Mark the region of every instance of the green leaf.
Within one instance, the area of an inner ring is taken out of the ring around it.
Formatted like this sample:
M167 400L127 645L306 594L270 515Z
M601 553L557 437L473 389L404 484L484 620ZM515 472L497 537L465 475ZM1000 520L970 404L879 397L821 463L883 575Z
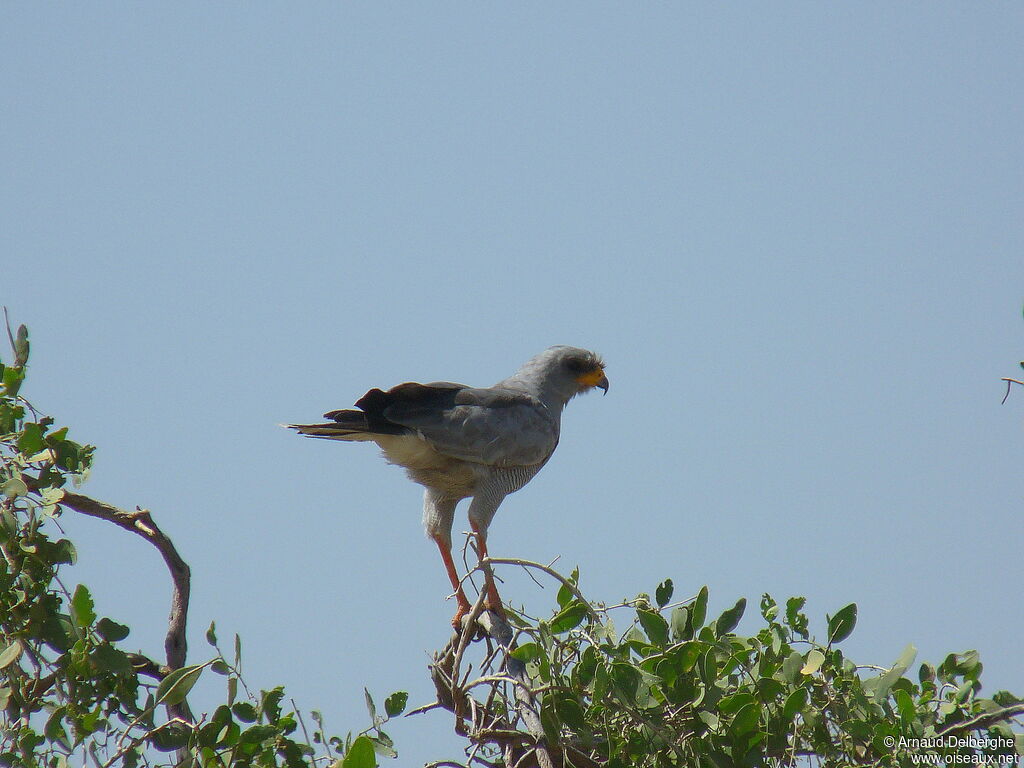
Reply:
M341 764L342 768L377 768L378 765L372 740L366 736L359 736L352 744L345 756Z
M18 329L14 344L15 357L14 364L16 367L23 368L28 361L30 349L29 336L27 327L22 323Z
M282 686L277 686L269 691L261 691L261 702L260 707L262 712L270 722L277 722L281 715L281 704L284 694L284 690Z
M191 733L191 728L177 723L173 723L153 733L150 740L153 746L158 750L166 752L172 751L185 746L188 742L189 737Z
M672 611L670 615L670 624L672 633L672 637L676 640L688 639L687 631L687 627L689 616L689 611L687 607L683 606L676 606Z
M909 728L911 723L916 719L916 709L912 697L904 690L897 690L894 695L897 705L897 709L899 713L901 722L904 728Z
M780 695L785 692L786 688L781 682L771 677L762 677L757 680L756 686L761 700L766 702L773 701Z
M509 654L514 658L524 662L528 662L538 659L541 654L541 647L535 642L529 642L518 646Z
M587 725L584 711L577 699L568 692L562 691L553 694L555 711L562 722L578 733L583 733L587 731Z
M370 737L373 742L375 753L382 756L390 759L397 758L398 753L393 747L393 742L383 731L378 731L377 737ZM307 764L303 761L300 765L304 766Z
M554 706L555 700L554 696L546 696L541 702L539 715L543 732L548 742L553 744L558 742L561 729L561 724Z
M0 655L0 669L5 668L11 664L19 658L23 650L22 644L20 640L14 640Z
M697 661L707 649L705 645L698 641L686 641L674 647L670 650L666 652L666 657L672 664L677 673L682 673L689 672L695 665Z
M729 734L734 739L752 732L758 728L760 720L760 709L755 701L745 705L738 711L729 728Z
M101 637L109 642L117 642L126 638L130 633L130 628L126 626L113 621L105 617L99 620L96 625L96 631Z
M53 487L49 487L41 490L40 494L44 505L51 505L59 503L65 497L65 492L63 488ZM48 449L41 454L47 454L52 455L51 451ZM36 458L33 456L30 461Z
M714 651L710 649L699 658L698 670L701 678L706 686L711 686L717 680L718 672L718 665Z
M211 621L211 623L205 635L207 643L215 648L217 645L217 638L215 630L215 621Z
M637 616L639 621L651 643L655 645L662 646L666 645L668 641L669 625L659 613L642 609L637 609Z
M277 730L273 725L258 724L252 726L241 733L239 737L239 742L245 744L259 744L276 736Z
M62 722L66 711L66 707L59 707L51 714L44 727L44 734L49 741L56 742L66 748L70 748L70 745L67 734Z
M46 446L43 436L44 429L39 423L26 423L21 436L18 441L18 448L21 453L29 456L41 452Z
M719 638L731 632L735 629L743 615L746 605L746 598L740 598L734 606L723 613L716 622L715 629L715 634Z
M364 687L364 699L371 721L376 724L378 719L376 708L375 704L371 695L366 687Z
M669 578L662 582L656 589L655 595L658 606L663 607L669 603L674 591L673 581Z
M800 712L806 706L808 699L808 693L806 689L801 687L793 691L787 698L783 707L783 718L787 723L792 721L796 714Z
M568 631L579 625L588 614L587 607L576 599L564 608L551 620L550 625L551 631L555 634L560 634Z
M242 701L234 704L231 709L235 716L239 720L245 723L250 723L255 722L258 718L258 713L254 705L247 701Z
M838 643L847 638L852 632L855 626L857 617L857 606L854 602L839 610L834 616L828 617L828 624L829 644Z
M565 608L575 596L574 592L565 583L561 584L556 597L557 602L560 608ZM578 568L575 568L567 581L574 585L578 584L579 572Z
M804 675L811 675L818 671L825 660L825 656L819 649L812 649L807 655L805 663L799 672Z
M886 699L893 685L900 679L916 658L917 650L915 646L910 643L903 651L891 669L875 678L865 681L865 688L871 691L876 702Z
M638 688L642 680L640 670L626 663L614 662L611 668L611 683L614 690L621 700L631 706L636 706L637 700Z
M808 619L801 611L806 602L806 598L802 597L792 597L787 601L786 612L786 622L794 632L805 638L809 635L808 629L809 625Z
M558 604L560 608L564 608L574 597L572 590L565 584L561 584L557 593L556 598Z
M800 671L804 664L803 656L797 651L792 651L783 663L783 675L787 682L794 683L799 679Z
M78 627L85 628L90 628L96 619L96 614L94 608L94 603L88 589L80 583L76 588L71 601L71 612Z
M778 613L778 604L769 593L763 593L760 603L760 608L763 618L768 622L773 622Z
M28 488L25 482L19 477L11 477L0 486L0 492L9 499L13 499L18 497L27 495Z
M689 608L690 615L689 619L691 632L690 637L696 636L699 631L705 624L708 600L708 589L705 584L700 590L697 596Z
M744 691L723 697L718 704L718 710L720 714L734 714L744 707L755 702L755 697L751 694Z
M23 368L17 367L5 367L3 373L2 382L7 396L11 398L16 398L25 377L25 372Z
M55 544L54 563L61 564L75 564L77 561L77 552L72 542L66 539L60 539Z
M91 655L91 659L99 670L113 674L129 674L132 670L131 665L125 653L114 647L108 644L102 644L97 647Z
M406 691L398 691L391 694L385 701L385 711L388 717L394 717L401 714L406 707L409 695Z
M697 712L698 718L712 731L717 731L719 726L719 718L715 713L704 709L699 709Z
M157 702L171 706L181 703L186 697L199 678L205 665L198 665L184 667L173 671L159 684L156 694Z

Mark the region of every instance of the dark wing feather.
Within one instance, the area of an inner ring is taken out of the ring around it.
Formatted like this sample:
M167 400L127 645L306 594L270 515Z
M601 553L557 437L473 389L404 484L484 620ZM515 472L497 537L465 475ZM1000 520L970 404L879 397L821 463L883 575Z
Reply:
M384 391L376 387L367 392L355 404L360 410L343 409L326 412L323 417L337 423L335 429L353 432L400 435L410 431L407 427L391 420L387 414L393 408L400 412L434 413L451 406L457 391L464 389L463 385L446 382L438 382L425 385L413 382L408 382ZM315 425L327 429L333 425Z
M546 460L557 445L558 437L557 422L544 405L531 395L514 390L461 388L452 387L431 393L409 390L410 396L396 399L388 404L382 412L387 421L415 430L439 452L462 460L494 466L526 466L538 464Z
M341 437L358 434L400 435L415 432L442 454L466 461L493 466L532 466L546 461L558 442L558 421L539 400L524 392L500 388L478 389L449 382L420 383L408 382L387 390L371 389L355 405L361 410L337 410L326 413L325 418L332 420L330 424L295 426L304 434L320 437Z

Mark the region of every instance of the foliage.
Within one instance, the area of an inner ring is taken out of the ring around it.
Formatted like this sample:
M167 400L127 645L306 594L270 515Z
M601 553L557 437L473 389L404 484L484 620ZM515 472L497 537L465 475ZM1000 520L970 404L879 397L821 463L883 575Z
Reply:
M555 747L554 764L616 768L668 768L678 766L786 766L805 763L812 755L817 766L899 766L916 764L913 755L934 754L963 765L983 755L1003 756L990 760L1015 763L1024 741L1008 724L1024 712L1021 700L1001 690L989 699L979 696L982 666L976 651L948 655L940 665L920 664L914 680L907 677L917 651L909 645L889 667L859 666L838 647L854 630L858 607L850 603L827 618L827 637L818 642L810 634L803 598L790 598L783 606L766 593L760 600L760 629L748 636L734 633L747 608L744 598L710 621L708 587L689 599L674 603L671 579L658 586L653 600L645 594L612 608L586 600L578 590L578 572L566 579L545 567L544 571L562 581L552 617L539 621L513 615L519 638L511 657L524 663L539 700L544 742ZM485 665L481 678L454 687L452 701L479 690L481 681L490 679L486 697L451 709L475 713L467 730L471 755L499 761L511 740L507 733L511 713L517 708L512 679ZM621 634L613 625L612 612L628 611L629 624ZM494 736L493 720L502 722L503 735ZM530 729L519 719L515 727L524 735Z
M328 764L344 768L371 768L377 765L376 753L394 755L393 744L380 727L404 708L404 693L389 697L385 716L372 715L373 725L361 734L343 739L326 734L320 714L313 712L311 733L294 707L287 708L282 686L251 694L241 675L241 642L236 635L231 662L220 652L214 625L205 634L214 654L203 664L172 667L125 649L130 628L111 618L98 616L88 587L65 588L60 572L76 560L75 548L68 539L53 537L56 519L77 495L71 490L86 477L94 448L69 440L67 427L54 428L54 419L40 414L19 393L26 375L29 352L28 332L23 325L11 338L13 361L0 364L0 691L0 766L61 768L74 762L99 766L179 764L203 766L304 766ZM188 715L187 695L205 671L225 676L225 700L210 713L196 718Z

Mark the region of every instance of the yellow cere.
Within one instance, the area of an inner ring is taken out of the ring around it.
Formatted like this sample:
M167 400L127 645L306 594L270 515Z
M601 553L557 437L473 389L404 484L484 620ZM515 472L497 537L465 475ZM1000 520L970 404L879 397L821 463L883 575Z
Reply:
M581 384L590 387L595 386L604 379L605 375L602 368L597 368L577 377L577 381Z

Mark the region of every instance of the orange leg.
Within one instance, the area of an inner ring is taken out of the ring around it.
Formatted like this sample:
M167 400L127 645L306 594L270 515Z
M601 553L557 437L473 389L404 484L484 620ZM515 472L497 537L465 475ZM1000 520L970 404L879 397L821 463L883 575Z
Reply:
M487 595L487 607L501 618L505 619L505 614L502 606L502 602L493 579L492 570L488 564L483 570ZM486 542L486 531L479 528L476 523L471 520L471 526L477 538L478 556L480 560L488 557Z
M452 626L457 631L462 631L462 618L470 612L471 606L464 592L452 557L449 543L440 538L435 538L443 561L452 585L458 604L457 611L452 620Z

